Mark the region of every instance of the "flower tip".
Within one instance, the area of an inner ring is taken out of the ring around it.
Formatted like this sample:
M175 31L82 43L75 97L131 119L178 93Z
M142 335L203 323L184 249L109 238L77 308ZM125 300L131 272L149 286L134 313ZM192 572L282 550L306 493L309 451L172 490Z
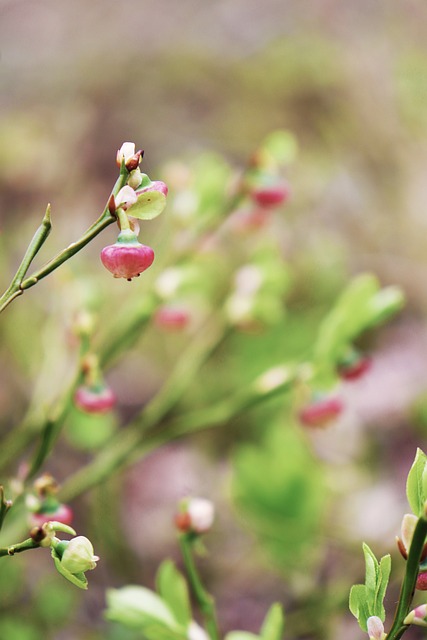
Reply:
M370 640L384 640L385 636L384 630L384 626L382 620L377 616L370 616L367 621L367 627L368 633Z

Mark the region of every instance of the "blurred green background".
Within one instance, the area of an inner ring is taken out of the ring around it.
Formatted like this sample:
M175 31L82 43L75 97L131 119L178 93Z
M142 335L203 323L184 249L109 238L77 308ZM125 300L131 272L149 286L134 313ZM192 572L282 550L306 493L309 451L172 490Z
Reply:
M287 176L292 186L292 203L280 214L279 241L293 276L285 320L262 334L236 334L223 346L184 405L201 403L212 391L251 379L280 358L297 357L312 343L317 324L350 276L372 270L383 284L400 284L409 300L405 312L384 330L368 337L366 345L376 356L369 379L343 389L349 412L329 431L306 435L295 425L283 400L245 416L225 428L169 445L74 504L80 533L90 534L102 559L83 597L54 573L43 552L3 561L0 576L0 638L11 640L127 640L134 637L102 621L105 588L131 582L151 586L157 564L167 554L178 557L171 518L178 498L190 492L215 500L220 516L207 544L211 554L201 562L209 586L218 598L222 628L257 630L270 601L281 600L289 612L289 637L329 639L361 637L356 622L345 613L349 586L363 576L360 542L364 539L380 554L391 549L405 505L404 482L417 445L424 447L427 424L426 238L427 162L427 5L421 0L339 2L335 0L226 0L217 2L154 0L71 2L0 0L0 282L5 289L47 204L52 203L54 229L36 264L77 238L102 209L116 175L115 152L126 139L145 149L143 168L153 179L168 179L172 159L191 166L203 152L216 152L238 170L272 129L289 129L296 136L300 151ZM132 298L144 295L145 283L113 282L99 263L99 248L115 240L111 228L73 260L21 298L2 316L0 356L0 428L5 437L23 416L35 388L45 404L55 397L73 362L72 318L82 305L94 306L107 319ZM152 329L135 351L107 374L121 397L120 418L124 421L152 395L185 342L179 335L163 339ZM61 482L92 454L74 451L64 439L48 468ZM169 226L167 209L160 222L144 225L144 240L160 248ZM258 240L251 235L239 239L239 251L246 257ZM257 503L252 490L272 474ZM13 475L20 460L10 460L9 470ZM301 470L314 469L307 483ZM403 568L396 555L396 572Z

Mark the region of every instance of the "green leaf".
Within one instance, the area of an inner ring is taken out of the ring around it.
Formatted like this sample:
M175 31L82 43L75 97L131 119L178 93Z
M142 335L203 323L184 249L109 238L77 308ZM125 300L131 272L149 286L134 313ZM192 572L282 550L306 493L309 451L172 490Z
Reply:
M241 631L231 631L225 636L224 640L259 640L260 638L259 636L249 632Z
M376 590L377 582L379 571L379 565L377 560L375 556L367 544L363 543L363 549L365 560L365 585L370 598L371 597L374 601Z
M404 295L398 287L388 287L381 289L376 277L371 274L365 273L353 279L338 300L333 308L323 321L320 327L314 350L315 359L335 362L345 348L365 330L380 324L401 309L404 303Z
M380 287L376 278L371 274L362 274L352 280L336 302L333 308L325 318L320 327L315 347L315 356L320 359L325 358L335 361L344 347L350 343L365 327L367 323L368 309L370 301L375 295Z
M370 613L367 603L366 589L365 585L358 584L353 586L350 591L349 606L351 613L357 618L359 625L363 631L367 632L367 621L371 614Z
M260 631L260 636L261 640L280 640L283 634L284 626L284 616L282 606L278 603L274 603L270 608L266 615Z
M149 220L153 219L162 213L166 205L166 197L161 191L152 190L140 194L136 203L131 206L126 210L126 214L135 218L145 220Z
M363 549L365 560L365 585L354 585L350 592L349 608L352 613L358 620L360 626L365 632L367 629L367 621L370 616L378 616L383 622L385 619L385 610L383 604L385 594L389 579L391 568L391 559L390 555L383 556L379 563L368 545L363 544Z
M405 298L401 289L395 286L390 286L380 290L371 299L368 306L368 311L367 326L376 326L383 323L402 309L405 303Z
M379 564L379 568L377 576L377 580L375 602L375 611L374 615L378 616L384 623L385 617L385 611L383 602L388 584L391 571L391 557L388 553L386 556L382 557Z
M191 622L192 615L187 583L184 577L176 568L174 564L171 560L165 560L159 568L156 578L157 591L170 608L178 622L185 627Z
M127 586L120 589L111 589L107 591L107 606L106 617L111 620L122 624L130 628L140 630L150 640L186 640L186 632L178 623L169 607L160 596L146 588L138 586Z
M274 161L280 164L290 164L295 160L298 150L298 144L294 135L290 132L286 130L279 130L271 133L267 136L262 145L262 150L268 153Z
M52 557L54 561L55 566L58 572L69 581L73 584L81 589L87 590L88 586L88 582L84 573L80 573L74 574L70 572L62 566L61 559L52 546L51 553Z
M426 482L427 457L422 450L418 448L416 454L415 458L408 475L406 489L407 499L414 514L419 518L422 514L427 495L425 486Z

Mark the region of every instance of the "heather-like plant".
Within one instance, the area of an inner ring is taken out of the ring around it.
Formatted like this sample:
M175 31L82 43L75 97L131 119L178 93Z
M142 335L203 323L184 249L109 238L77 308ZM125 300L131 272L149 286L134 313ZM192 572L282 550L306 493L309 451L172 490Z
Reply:
M297 150L294 138L286 131L270 135L242 171L237 172L220 158L205 155L191 169L172 163L164 169L170 192L163 181L153 181L139 169L143 154L127 141L117 153L119 175L101 215L84 233L43 266L27 274L51 230L50 206L0 302L0 312L71 258L114 222L119 226L118 240L100 251L106 278L133 280L142 274L139 283L116 282L126 289L126 296L104 315L102 303L83 305L72 322L76 349L74 371L52 402L41 405L36 392L22 421L5 436L0 455L1 478L0 528L6 541L0 548L0 556L9 557L27 550L50 548L56 570L77 587L87 589L86 571L94 569L98 560L91 542L73 530L73 499L101 484L162 445L205 430L226 425L263 407L280 402L286 409L284 425L268 424L256 438L239 447L234 457L233 497L236 505L275 560L292 573L309 563L316 567L316 541L327 519L324 515L327 489L322 472L300 432L327 428L347 410L340 386L365 376L374 358L359 347L362 338L395 315L403 307L404 296L397 286L382 287L374 274L360 273L348 283L313 328L310 341L289 354L282 354L280 343L251 359L243 380L231 370L218 371L217 354L234 339L287 327L287 299L292 288L293 269L281 246L275 225L291 194L287 172ZM137 630L146 640L218 640L220 636L213 598L201 583L194 558L202 534L209 529L213 515L211 501L186 500L175 520L188 582L203 619L203 628L194 620L186 580L169 560L159 570L156 593L140 586L108 592L108 617ZM173 334L175 351L165 366L165 377L148 401L119 427L120 395L108 380L108 369L132 350L145 332L161 346ZM364 554L373 568L366 583L352 590L351 607L364 630L381 639L383 615L382 600L389 569L387 558L378 563L367 546ZM63 431L72 447L91 453L85 463L58 483L49 473L49 460ZM423 525L415 524L414 539L402 538L412 576L405 579L405 605L400 605L393 631L393 640L424 613L418 608L411 618L408 590L415 578L415 544ZM284 617L277 603L270 610L258 636L242 631L229 632L226 640L280 640ZM139 242L140 222L156 218L164 209L168 195L168 221L156 250ZM424 523L422 498L414 517ZM70 535L72 540L58 539L57 532ZM29 527L29 535L19 542L22 530Z

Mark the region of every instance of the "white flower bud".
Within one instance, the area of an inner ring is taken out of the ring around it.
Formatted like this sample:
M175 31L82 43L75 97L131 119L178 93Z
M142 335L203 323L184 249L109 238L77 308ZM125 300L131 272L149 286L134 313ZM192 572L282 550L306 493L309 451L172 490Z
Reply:
M214 506L212 502L206 499L200 498L190 498L188 501L186 511L190 517L190 523L191 529L197 533L202 533L208 531L212 526L214 518Z
M128 142L124 142L121 147L117 152L116 160L118 165L120 166L123 159L126 163L135 153L135 143Z
M64 551L61 560L61 565L68 571L73 574L84 572L95 568L99 557L94 555L94 550L91 541L83 536L77 536L71 540Z
M188 628L187 635L188 640L209 640L209 636L203 628L194 621L192 620L189 624Z
M370 640L383 640L387 637L384 631L384 626L382 620L377 616L370 616L367 621L367 628Z
M135 191L128 184L119 191L115 198L115 202L116 208L120 207L125 208L137 202L137 196Z

